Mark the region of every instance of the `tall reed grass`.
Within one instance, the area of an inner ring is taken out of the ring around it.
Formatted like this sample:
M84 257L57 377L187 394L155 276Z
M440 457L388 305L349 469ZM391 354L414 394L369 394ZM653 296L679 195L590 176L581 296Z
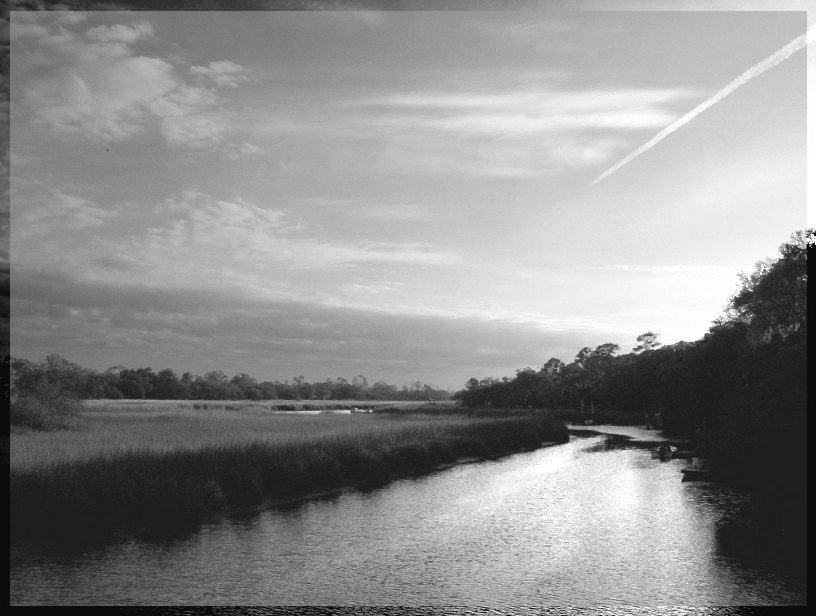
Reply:
M427 415L412 413L294 416L255 412L169 410L165 407L152 411L128 412L99 410L81 415L73 430L55 433L12 433L10 456L10 522L12 539L73 532L90 527L94 532L197 521L216 513L274 503L347 488L377 487L395 478L421 474L466 457L489 458L537 447L543 443L568 441L566 427L538 413L472 417L452 414Z

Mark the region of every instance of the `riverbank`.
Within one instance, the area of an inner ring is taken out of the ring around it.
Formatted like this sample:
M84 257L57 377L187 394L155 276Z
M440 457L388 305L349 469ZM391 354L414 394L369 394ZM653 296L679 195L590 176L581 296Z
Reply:
M349 489L371 489L398 478L420 475L463 460L493 458L538 447L545 442L566 442L569 437L565 426L533 412L474 417L453 414L429 415L415 413L291 416L269 413L245 413L184 410L174 413L164 409L159 413L107 413L96 411L83 415L73 430L57 433L20 433L11 435L10 471L11 541L66 536L88 530L95 534L117 533L199 523L215 515Z
M714 484L682 483L676 475L681 463L651 460L646 449L624 438L595 436L483 463L461 464L447 471L395 482L371 492L351 490L291 506L258 511L250 508L209 520L202 526L100 542L78 540L72 544L11 544L10 597L14 605L401 605L482 605L512 613L512 606L620 605L805 605L806 581L746 552L726 553L720 526L722 518L741 520L750 503L743 493ZM753 536L733 537L747 548L768 531L762 528Z

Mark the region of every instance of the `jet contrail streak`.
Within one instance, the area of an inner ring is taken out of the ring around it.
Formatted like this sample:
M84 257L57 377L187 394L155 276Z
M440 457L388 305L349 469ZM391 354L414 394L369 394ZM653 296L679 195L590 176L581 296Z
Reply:
M667 136L688 123L698 115L721 100L747 82L784 61L796 52L804 48L816 38L816 26L811 26L806 33L795 38L783 47L768 57L751 67L716 93L657 134L651 139L597 177L590 185L595 185L643 153L647 151Z

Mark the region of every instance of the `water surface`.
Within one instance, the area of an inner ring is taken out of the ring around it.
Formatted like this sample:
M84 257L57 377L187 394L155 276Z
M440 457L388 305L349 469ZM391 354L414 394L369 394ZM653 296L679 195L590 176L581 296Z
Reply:
M608 435L597 435L499 460L458 466L423 478L402 480L370 493L352 492L286 509L230 517L204 526L187 536L153 541L131 540L100 548L66 551L17 546L11 550L11 604L92 605L481 605L507 608L512 606L597 605L806 605L806 582L761 560L753 561L724 553L717 538L720 525L752 505L747 495L710 483L680 481L683 459L663 463L651 458L647 444ZM640 438L655 438L657 434L633 429L617 429Z

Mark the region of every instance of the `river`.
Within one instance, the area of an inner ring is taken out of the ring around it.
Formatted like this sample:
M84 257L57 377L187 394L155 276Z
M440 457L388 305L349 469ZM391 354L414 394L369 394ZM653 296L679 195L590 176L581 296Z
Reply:
M432 605L527 606L806 605L805 577L775 566L773 560L731 554L720 545L717 528L752 505L747 494L705 482L681 482L682 459L663 462L651 458L646 440L659 438L657 433L630 428L607 428L634 438L602 434L572 437L570 442L491 461L461 465L420 478L400 480L373 492L348 492L331 498L218 520L184 535L151 540L125 540L112 544L71 550L34 546L11 546L10 605L378 605L425 606Z

